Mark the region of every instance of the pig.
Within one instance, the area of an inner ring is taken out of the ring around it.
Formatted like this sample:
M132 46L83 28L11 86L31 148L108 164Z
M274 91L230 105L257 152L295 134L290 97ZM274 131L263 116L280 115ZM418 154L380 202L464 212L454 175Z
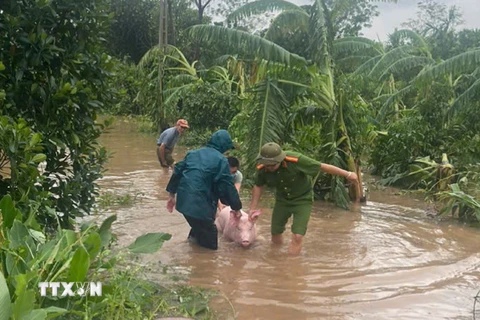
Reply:
M223 232L223 237L229 241L233 241L239 244L243 247L246 248L253 244L257 238L257 231L256 222L261 212L260 210L254 211L252 215L252 221L249 221L248 214L241 210L242 215L238 219L229 206L227 206L218 213L216 218L215 223L219 232Z

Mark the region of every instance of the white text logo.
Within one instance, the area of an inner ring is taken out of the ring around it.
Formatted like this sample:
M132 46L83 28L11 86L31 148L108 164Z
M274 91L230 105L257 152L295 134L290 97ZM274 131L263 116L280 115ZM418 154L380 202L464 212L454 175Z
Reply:
M49 288L50 288L51 296L82 296L102 296L102 284L99 282L49 282L40 282L39 284L40 292L41 296L46 296Z

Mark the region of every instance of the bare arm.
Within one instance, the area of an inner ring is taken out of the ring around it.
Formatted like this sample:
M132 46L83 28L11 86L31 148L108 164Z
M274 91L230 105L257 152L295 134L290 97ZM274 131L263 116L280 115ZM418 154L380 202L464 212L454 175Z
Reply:
M329 174L341 176L346 178L351 181L355 181L358 179L357 175L353 172L351 172L347 171L335 166L327 164L322 163L320 166L320 170Z
M165 144L163 143L158 147L159 155L162 166L165 164L166 166L165 153Z
M235 183L234 185L237 190L238 193L240 194L241 183Z
M358 196L360 194L359 189L360 191L360 186L358 181L358 177L356 173L347 171L332 165L325 164L321 163L320 170L327 173L334 175L337 175L345 177L346 179L354 183L354 186L357 190L357 198L354 200L359 203L360 199Z
M169 194L169 198L167 202L167 210L172 213L174 209L176 204L176 195L175 197L181 178L181 174L183 170L184 170L186 166L186 162L185 161L189 154L187 153L184 160L180 161L177 165L167 185L166 190Z
M169 199L167 201L167 209L170 213L173 212L174 209L176 204L176 198L174 193L169 193Z

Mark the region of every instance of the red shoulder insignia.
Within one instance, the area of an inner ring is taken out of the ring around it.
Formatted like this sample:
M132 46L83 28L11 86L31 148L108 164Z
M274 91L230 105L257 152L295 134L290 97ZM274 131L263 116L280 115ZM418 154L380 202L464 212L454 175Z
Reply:
M265 167L264 166L263 164L259 164L256 166L257 170L260 170Z
M294 162L294 163L298 162L299 157L298 159L298 157L291 156L287 156L286 155L285 160L289 162Z

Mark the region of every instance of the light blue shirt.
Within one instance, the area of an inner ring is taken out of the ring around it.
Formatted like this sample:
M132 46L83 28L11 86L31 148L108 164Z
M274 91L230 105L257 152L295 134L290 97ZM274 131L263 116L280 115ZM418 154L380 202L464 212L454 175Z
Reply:
M180 137L180 134L176 128L177 127L171 127L171 128L164 130L157 141L157 145L159 146L163 143L165 144L165 148L169 150L172 150Z
M243 179L243 175L238 169L234 176L233 183L236 184L238 183L241 184Z

